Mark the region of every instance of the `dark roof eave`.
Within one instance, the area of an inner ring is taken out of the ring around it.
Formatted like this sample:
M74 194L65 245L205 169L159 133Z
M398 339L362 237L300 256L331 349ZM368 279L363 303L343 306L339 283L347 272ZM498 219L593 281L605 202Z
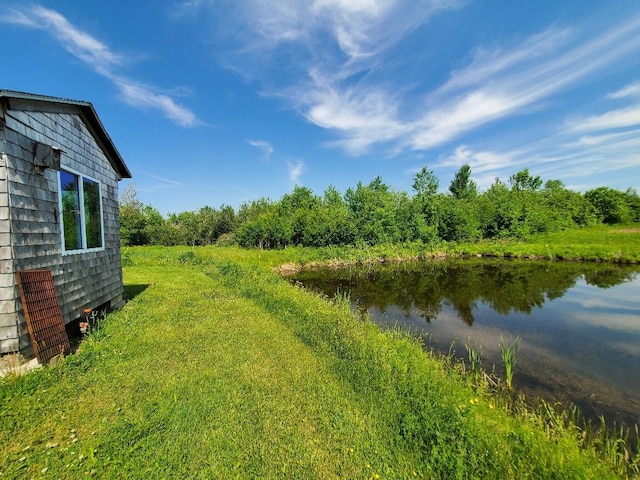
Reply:
M131 178L132 176L124 161L107 132L99 118L92 104L88 102L28 93L9 90L0 90L0 98L21 100L52 105L74 106L78 108L83 121L88 128L107 157L120 178Z

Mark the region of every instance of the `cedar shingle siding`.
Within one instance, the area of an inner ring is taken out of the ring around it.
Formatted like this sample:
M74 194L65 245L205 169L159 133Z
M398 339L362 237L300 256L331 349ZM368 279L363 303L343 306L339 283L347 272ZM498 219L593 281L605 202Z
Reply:
M15 282L15 271L44 268L51 270L64 320L66 324L79 317L84 308L95 308L104 304L115 305L121 301L123 289L119 242L118 180L131 175L102 126L91 104L87 103L0 90L0 353L29 350L30 343ZM104 250L63 253L62 242L58 171L34 166L34 141L62 149L61 168L67 168L100 182L103 218Z

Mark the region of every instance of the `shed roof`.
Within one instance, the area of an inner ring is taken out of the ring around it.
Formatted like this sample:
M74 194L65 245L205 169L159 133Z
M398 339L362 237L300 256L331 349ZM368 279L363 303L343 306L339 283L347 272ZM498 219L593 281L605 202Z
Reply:
M0 99L4 99L9 110L38 111L61 113L62 112L77 113L81 118L105 154L114 169L121 178L131 178L131 173L104 127L93 106L90 102L15 91L0 89Z

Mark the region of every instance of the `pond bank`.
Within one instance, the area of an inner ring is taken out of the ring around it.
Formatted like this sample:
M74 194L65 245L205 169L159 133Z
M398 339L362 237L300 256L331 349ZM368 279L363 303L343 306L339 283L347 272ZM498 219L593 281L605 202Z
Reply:
M317 261L298 263L285 263L273 268L274 272L284 277L291 276L303 271L324 268L338 270L358 266L368 266L405 263L428 261L442 261L450 259L485 259L526 260L538 261L542 260L555 261L582 261L580 258L570 259L551 257L544 258L536 255L512 255L484 254L478 253L471 256L467 254L453 253L435 252L433 253L418 255L408 255L402 256L401 252L396 256L388 256L372 257L364 259L338 259L336 258L325 261ZM591 260L597 262L602 260Z
M287 261L273 267L274 271L281 275L292 275L302 270L321 267L342 268L358 265L393 263L426 260L440 260L448 258L502 258L506 259L621 263L626 264L640 264L640 227L631 226L626 228L599 225L598 226L534 236L524 240L510 239L464 243L440 243L432 245L414 244L343 247L331 247L314 249L294 248L284 249L295 261Z
M637 294L640 284L640 265L582 262L551 262L485 259L448 259L443 261L423 261L361 266L338 269L326 268L300 271L289 279L294 283L332 298L339 294L347 296L354 309L365 314L383 329L400 328L417 337L426 337L428 348L467 361L467 345L474 346L484 369L500 378L505 378L499 345L501 337L522 339L514 383L518 394L524 393L534 406L539 398L551 403L579 405L582 415L598 424L603 414L608 424L624 425L632 429L640 420L640 330L640 300Z
M533 236L523 240L511 239L473 242L469 243L440 243L432 245L416 244L364 246L360 247L286 248L274 256L284 260L271 266L280 274L288 275L305 268L324 266L339 268L357 265L423 260L437 260L447 258L496 258L534 260L623 263L628 264L640 264L640 228L634 225L626 227L597 225L597 226Z

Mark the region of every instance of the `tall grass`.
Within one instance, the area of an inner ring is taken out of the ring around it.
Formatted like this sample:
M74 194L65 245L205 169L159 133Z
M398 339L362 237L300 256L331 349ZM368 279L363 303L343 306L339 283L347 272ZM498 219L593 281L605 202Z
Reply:
M519 346L521 338L518 336L512 341L505 343L502 335L501 334L500 343L501 355L505 369L505 382L508 389L513 391L513 385L512 383L517 363Z
M560 434L574 435L583 448L595 451L601 459L620 471L626 473L627 478L640 478L640 445L638 444L640 428L637 424L632 428L623 426L607 425L604 416L600 416L600 421L595 423L585 419L575 405L563 406L559 404L554 405L542 400L535 412L550 440L555 442ZM529 407L520 415L531 415Z
M474 385L479 385L482 377L482 369L481 348L476 345L465 344L472 380Z

